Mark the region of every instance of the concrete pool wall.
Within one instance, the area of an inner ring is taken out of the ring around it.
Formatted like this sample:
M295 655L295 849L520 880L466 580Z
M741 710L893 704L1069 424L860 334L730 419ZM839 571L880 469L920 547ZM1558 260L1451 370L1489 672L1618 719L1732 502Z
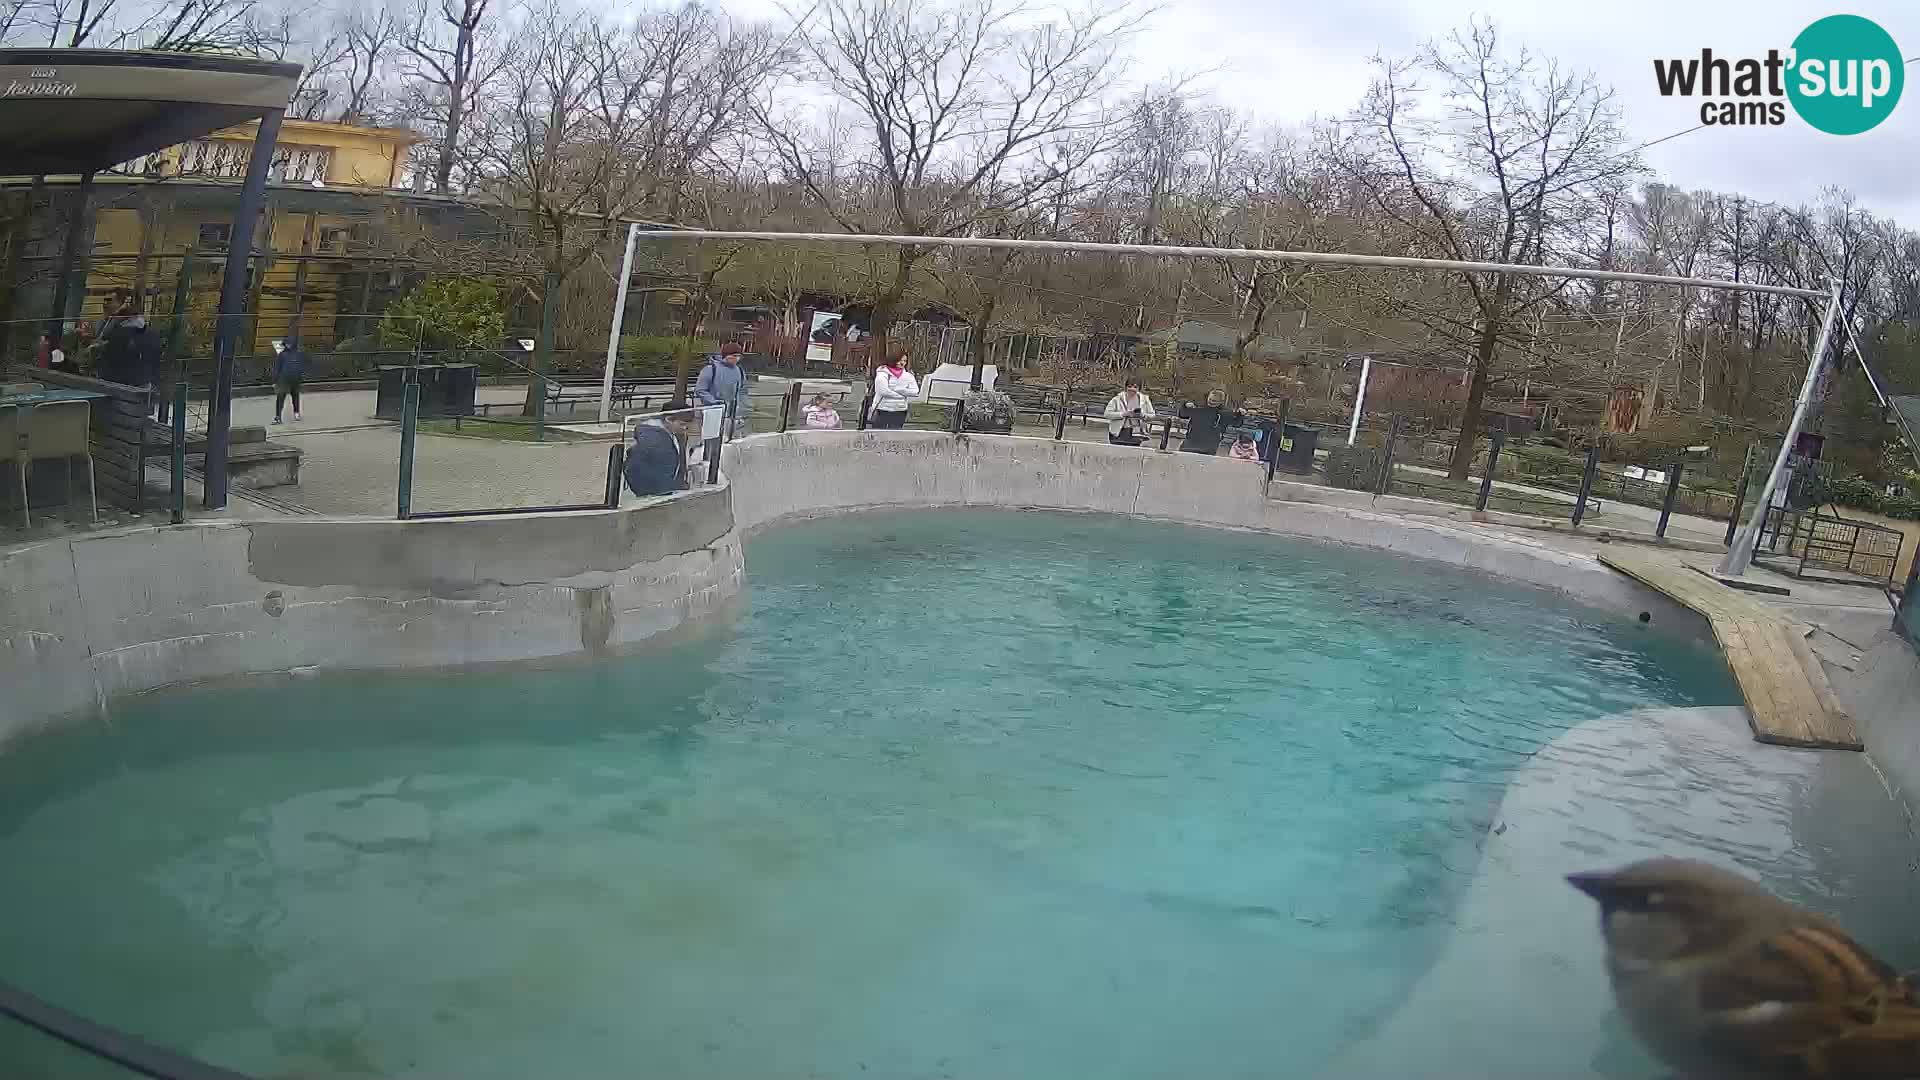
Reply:
M1266 496L1262 468L1245 462L1100 444L1005 436L961 437L934 431L842 431L761 434L727 445L722 463L734 490L736 520L744 535L785 520L873 509L992 507L1101 512L1315 539L1373 548L1485 571L1499 576L1558 589L1589 603L1634 614L1645 610L1666 625L1707 633L1704 619L1587 557L1541 544L1448 525L1445 520L1337 504L1336 496L1372 497L1296 484L1275 487L1302 499Z
M0 741L52 718L95 712L119 695L203 679L288 670L430 667L596 653L636 642L720 607L743 586L744 566L728 488L720 486L611 511L426 520L328 519L201 523L74 536L0 552Z

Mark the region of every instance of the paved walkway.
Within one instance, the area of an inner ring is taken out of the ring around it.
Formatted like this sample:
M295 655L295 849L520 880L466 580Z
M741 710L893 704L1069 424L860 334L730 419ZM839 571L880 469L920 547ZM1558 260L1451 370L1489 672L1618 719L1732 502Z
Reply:
M417 511L519 507L597 502L604 497L609 442L559 442L539 443L421 434L416 438L412 506ZM397 509L399 438L397 424L368 429L305 433L292 431L274 437L306 451L299 485L267 489L264 494L330 515L393 515Z
M269 426L269 438L276 439L299 430L330 429L389 423L373 418L377 394L371 390L338 390L302 394L303 420L297 424L291 422L292 409L289 401L284 413L287 423L271 427L274 399L271 395L236 398L233 406L234 425ZM476 391L476 401L482 403L509 403L524 400L524 388L517 386L482 386Z

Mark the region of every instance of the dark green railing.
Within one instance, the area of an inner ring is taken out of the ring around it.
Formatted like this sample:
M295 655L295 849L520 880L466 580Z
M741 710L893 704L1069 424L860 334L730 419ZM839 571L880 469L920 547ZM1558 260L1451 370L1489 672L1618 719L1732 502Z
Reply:
M0 1014L67 1045L101 1063L113 1065L130 1074L156 1080L250 1080L242 1074L210 1065L93 1021L5 983L0 983ZM0 1060L0 1067L24 1064ZM8 1072L9 1076L31 1074Z

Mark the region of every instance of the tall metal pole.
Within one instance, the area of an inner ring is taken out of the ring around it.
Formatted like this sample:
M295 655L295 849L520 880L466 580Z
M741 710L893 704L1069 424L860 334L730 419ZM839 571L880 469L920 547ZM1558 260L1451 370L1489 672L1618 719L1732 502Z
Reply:
M52 309L48 321L48 331L57 346L62 339L69 314L68 310L75 280L81 234L87 229L95 174L90 171L82 174L66 231ZM84 299L85 269L80 270L80 293Z
M550 270L544 274L540 323L531 373L535 391L533 415L535 441L544 441L546 422L548 383L547 374L552 362L558 294L563 282L560 273Z
M192 248L188 247L184 250L174 292L172 312L167 329L163 353L163 363L168 376L184 383L188 378L181 352L190 296L192 271ZM159 418L162 423L168 422L169 400L162 399Z
M1352 265L1442 271L1500 273L1523 276L1562 277L1713 288L1818 299L1821 291L1786 286L1644 273L1546 265L1498 263L1331 252L1141 244L1013 239L1009 238L686 229L648 229L644 235L672 241L737 240L895 246L999 249L1032 252L1081 252L1211 260L1232 259L1327 265Z
M397 517L403 520L410 517L416 444L419 395L419 386L412 376L417 373L409 372L403 391L397 495Z
M1826 311L1790 421L1768 477L1758 494L1748 518L1736 533L1728 552L1715 570L1719 575L1733 577L1743 574L1749 566L1769 507L1785 473L1789 459L1805 421L1839 310L1842 284L1836 280L1832 284Z
M1360 422L1368 383L1370 375L1371 354L1362 357L1363 365L1348 435L1347 445L1351 447L1355 443Z
M228 491L227 461L231 418L235 352L246 321L244 307L252 244L264 198L264 189L281 125L283 110L270 110L261 118L233 219L218 306L214 350L216 373L210 396L203 480L203 507L214 510L226 506Z
M624 254L614 305L602 382L598 422L604 424L609 422L614 377L619 341L624 324L624 316L632 267L639 229L639 223L629 223Z

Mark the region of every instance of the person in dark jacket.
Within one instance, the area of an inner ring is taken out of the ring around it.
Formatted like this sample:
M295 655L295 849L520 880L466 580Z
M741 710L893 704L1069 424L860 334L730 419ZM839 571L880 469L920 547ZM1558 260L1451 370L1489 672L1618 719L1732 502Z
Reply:
M1180 410L1180 416L1187 420L1187 430L1180 449L1184 452L1216 455L1226 432L1231 428L1244 422L1244 412L1227 410L1225 391L1216 388L1208 393L1205 406L1199 406L1187 401Z
M273 424L281 423L284 404L290 395L293 406L293 421L301 422L301 388L309 363L309 358L296 341L289 341L282 346L274 361L273 374L275 385L275 404Z
M134 387L150 386L152 375L144 368L143 345L149 333L146 323L130 293L124 290L115 290L108 316L102 320L97 332L96 375L104 380Z
M625 467L625 477L628 488L637 496L658 496L688 489L687 464L687 444L699 426L699 411L687 409L685 403L675 403L666 414L643 422L635 429L633 442L628 451Z

